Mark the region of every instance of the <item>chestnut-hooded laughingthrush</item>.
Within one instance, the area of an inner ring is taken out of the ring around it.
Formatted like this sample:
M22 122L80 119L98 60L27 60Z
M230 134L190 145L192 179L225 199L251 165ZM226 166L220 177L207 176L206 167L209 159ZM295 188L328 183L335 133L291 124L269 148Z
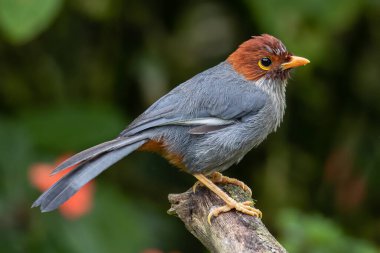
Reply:
M201 184L207 187L224 200L226 205L215 209L210 212L208 219L221 213L234 209L246 214L261 217L261 212L249 202L238 203L218 187L215 182L237 184L250 192L246 185L235 179L224 177L220 173L241 160L246 153L259 144L281 124L285 109L285 90L291 69L308 64L309 60L291 54L280 40L270 35L264 34L260 36L254 36L240 45L226 60L180 84L157 101L138 117L116 138L83 151L73 156L58 166L52 173L56 173L74 165L78 166L64 176L34 202L33 207L40 206L42 211L50 211L55 209L67 200L88 182L115 163L135 150L140 151L151 151L159 153L172 164L196 177Z

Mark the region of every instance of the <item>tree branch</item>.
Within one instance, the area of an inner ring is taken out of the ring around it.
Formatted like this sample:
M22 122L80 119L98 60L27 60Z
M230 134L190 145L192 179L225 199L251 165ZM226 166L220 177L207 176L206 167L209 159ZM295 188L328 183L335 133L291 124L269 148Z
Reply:
M198 187L195 194L191 189L183 193L177 194L170 194L168 197L172 207L168 210L168 214L177 216L183 221L187 229L208 249L214 253L227 253L260 252L281 253L286 251L267 230L261 219L243 214L235 211L224 213L212 219L211 225L208 224L207 217L211 208L223 205L223 201L205 187ZM220 185L220 187L228 193L233 198L238 201L242 201L253 200L241 188L234 185Z

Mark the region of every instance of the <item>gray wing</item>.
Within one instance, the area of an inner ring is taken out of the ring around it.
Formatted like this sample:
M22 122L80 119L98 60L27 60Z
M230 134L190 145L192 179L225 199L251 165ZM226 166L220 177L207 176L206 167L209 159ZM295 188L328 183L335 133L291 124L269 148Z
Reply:
M186 82L178 86L155 103L127 127L121 134L121 136L130 136L152 128L168 125L189 125L194 126L190 131L191 134L202 134L219 130L238 121L244 121L247 116L252 116L262 109L267 100L267 95L253 83L244 79L234 71L228 63L224 62L197 75Z

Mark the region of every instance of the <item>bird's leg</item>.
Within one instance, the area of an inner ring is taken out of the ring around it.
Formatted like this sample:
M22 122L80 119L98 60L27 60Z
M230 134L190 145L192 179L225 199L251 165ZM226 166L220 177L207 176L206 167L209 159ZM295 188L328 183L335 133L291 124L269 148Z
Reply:
M252 191L246 184L241 181L237 180L239 179L232 178L225 176L218 172L214 172L209 178L211 182L215 183L228 184L233 184L238 186L244 190L245 191L249 193L249 196L252 196ZM200 185L201 185L200 181L197 181L193 186L193 191L195 194L196 188Z
M201 183L216 194L217 195L227 204L225 205L212 210L209 214L207 219L209 224L211 225L211 219L214 215L216 217L221 213L227 212L232 209L236 209L238 211L248 215L255 216L260 218L263 216L262 215L261 211L251 206L253 204L251 201L239 202L236 201L229 196L209 179L205 176L202 174L194 174L194 175L198 180Z

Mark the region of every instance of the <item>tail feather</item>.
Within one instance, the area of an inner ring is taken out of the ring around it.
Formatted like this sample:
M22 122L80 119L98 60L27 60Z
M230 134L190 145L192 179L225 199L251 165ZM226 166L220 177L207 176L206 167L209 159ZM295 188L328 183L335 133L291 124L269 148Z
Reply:
M33 203L32 207L40 206L41 212L46 212L51 211L57 208L66 201L73 195L83 186L102 172L112 165L138 148L146 142L146 140L142 140L109 152L107 151L102 154L96 156L91 159L84 162L76 168L67 174L57 182L44 193Z
M102 143L98 145L85 150L69 158L56 167L51 174L53 175L67 168L78 164L87 160L89 160L105 152L121 148L121 147L137 142L135 141L139 141L144 138L144 137L140 135L135 137L122 138L120 137L110 141Z

